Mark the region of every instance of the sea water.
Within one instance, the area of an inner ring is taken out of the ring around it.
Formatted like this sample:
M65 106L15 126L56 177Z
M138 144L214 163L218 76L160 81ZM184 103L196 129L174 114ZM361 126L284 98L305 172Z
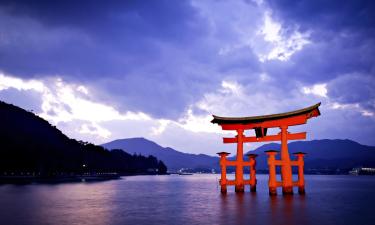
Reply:
M282 196L280 189L276 197L269 197L267 183L269 175L257 175L258 183L256 193L250 193L247 187L245 194L235 194L233 188L229 188L226 195L221 195L218 184L219 174L197 174L189 176L170 175L160 176L131 176L120 179L101 182L48 184L9 185L0 185L0 225L14 225L33 224L37 225L50 224L60 225L65 224L105 224L112 225L132 224L136 225L151 224L167 225L172 224L184 224L188 225L201 224L276 224L291 225L316 224L320 225L331 224L351 224L356 225L375 224L375 176L358 176L306 175L306 195L299 196L296 189L294 196Z

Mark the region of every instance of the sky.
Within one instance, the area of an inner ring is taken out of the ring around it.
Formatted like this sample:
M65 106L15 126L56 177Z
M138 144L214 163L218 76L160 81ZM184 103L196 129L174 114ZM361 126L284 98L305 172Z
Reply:
M302 108L321 102L321 116L310 119L306 125L291 127L290 131L308 131L307 139L351 139L365 145L375 145L375 6L375 2L370 0L313 0L309 1L283 0L204 0L106 1L38 1L26 0L12 1L0 0L0 100L16 105L34 113L47 120L70 137L98 144L121 138L144 137L164 146L172 147L183 152L213 154L222 150L234 152L235 145L222 145L222 137L232 137L233 133L224 133L218 125L210 123L213 114L221 116L252 116L285 112ZM247 149L255 149L260 144L246 144ZM278 129L269 132L278 133Z

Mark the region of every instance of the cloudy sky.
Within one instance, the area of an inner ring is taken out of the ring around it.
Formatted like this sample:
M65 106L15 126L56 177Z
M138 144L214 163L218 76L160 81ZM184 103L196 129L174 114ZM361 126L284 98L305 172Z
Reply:
M210 123L212 114L224 116L247 116L278 113L298 109L322 102L320 117L309 120L308 124L289 130L308 131L308 139L351 139L367 145L375 145L375 1L317 0L305 1L283 0L252 0L212 1L208 0L176 1L169 0L141 1L8 1L0 0L0 99L34 112L59 128L70 137L99 144L116 139L142 136L165 146L169 146L185 152L213 154L219 151L236 149L233 145L223 145L221 138L232 134L223 134L218 126ZM246 145L250 150L258 145Z

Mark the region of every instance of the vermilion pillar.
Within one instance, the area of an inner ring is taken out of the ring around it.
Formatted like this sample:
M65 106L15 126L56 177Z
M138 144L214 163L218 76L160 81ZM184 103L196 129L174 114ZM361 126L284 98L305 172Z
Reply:
M292 172L290 156L289 155L287 141L288 143L288 130L287 132L288 127L286 126L282 126L280 127L281 131L281 159L282 163L281 168L282 186L282 190L283 194L293 194L293 187Z
M243 165L244 167L243 160L243 140L244 136L243 134L244 130L242 129L237 129L237 151L236 160L237 166L236 164L235 181L235 192L244 192L244 188L243 171Z
M257 157L257 154L247 154L248 158L249 156L250 168L250 191L252 192L256 192L256 182L257 184L256 175L256 162L255 158Z
M270 151L266 151L266 154L270 157L268 157L269 175L269 183L268 181L269 187L269 194L272 195L277 195L277 189L276 170L276 160L275 156L277 155L278 151L272 150L268 150Z
M225 194L226 192L227 194L227 186L226 171L227 161L226 157L231 153L223 152L218 152L220 153L216 153L220 156L221 176L220 183L221 189L221 193Z
M305 153L301 152L297 152L293 154L297 156L298 175L298 190L299 194L305 194L305 189L304 172L304 161L303 159L305 155Z

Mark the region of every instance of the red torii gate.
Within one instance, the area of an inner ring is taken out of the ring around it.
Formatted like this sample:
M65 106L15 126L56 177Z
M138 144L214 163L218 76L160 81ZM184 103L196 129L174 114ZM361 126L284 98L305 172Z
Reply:
M302 109L285 113L260 116L246 117L221 117L213 115L214 119L210 122L220 125L223 130L233 130L237 132L236 138L223 138L223 143L237 143L237 151L236 160L230 161L226 158L229 153L225 152L219 152L221 169L221 177L220 181L221 189L222 194L227 192L227 185L235 185L235 192L244 192L244 186L249 185L252 192L256 192L256 178L255 176L256 154L249 154L249 161L243 161L243 143L248 142L256 142L281 141L281 160L276 160L277 151L271 150L265 152L268 156L269 174L269 191L270 195L277 195L277 187L282 187L283 194L293 194L293 186L297 186L300 194L305 194L304 183L304 175L303 171L304 163L303 158L305 154L301 152L295 153L297 160L291 160L289 154L287 144L288 140L293 140L306 139L306 132L294 133L288 133L288 127L291 126L305 124L309 118L320 116L319 106L321 103ZM226 180L226 166L236 166L235 180ZM244 180L243 175L243 167L250 166L250 180ZM298 181L293 182L292 177L292 166L298 166ZM281 132L276 135L267 135L267 128L281 128ZM243 131L254 128L256 136L252 137L246 137ZM276 166L281 166L281 182L276 180Z

